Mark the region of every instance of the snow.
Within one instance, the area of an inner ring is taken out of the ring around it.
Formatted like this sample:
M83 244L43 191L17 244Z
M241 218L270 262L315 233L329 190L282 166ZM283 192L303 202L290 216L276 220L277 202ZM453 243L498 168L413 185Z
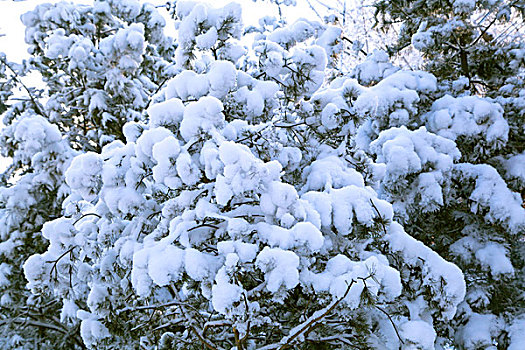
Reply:
M210 89L210 95L216 97L220 99L224 98L235 86L236 82L236 71L235 66L231 62L225 61L216 61L211 67L209 71L206 75L209 83Z
M399 332L405 343L403 346L403 349L418 349L427 350L434 349L434 343L436 339L436 333L432 326L425 322L420 320L412 320L401 324Z
M385 238L393 251L401 253L404 257L407 264L412 265L423 263L425 267L423 271L425 275L424 284L432 285L433 281L442 281L439 301L442 305L444 312L443 316L447 319L451 319L454 315L458 306L465 296L466 290L465 282L462 271L455 265L443 259L435 252L404 232L402 226L395 222L391 222L389 232Z
M519 350L525 347L525 337L523 337L525 330L525 318L521 317L514 320L514 322L510 325L509 330L509 334L511 341L508 350Z
M269 184L268 192L264 193L261 197L261 209L267 214L272 215L276 213L277 208L282 208L286 210L290 209L291 205L295 203L298 198L298 195L294 187L288 184L282 183L278 181L274 181Z
M127 244L123 245L123 253L126 253L121 255L122 259L132 254L132 262L131 281L133 288L138 295L142 297L146 297L150 294L153 281L147 273L148 265L148 260L149 252L146 250L140 250L133 252L134 248L132 243L129 241L132 244Z
M166 127L175 126L179 124L182 120L184 111L184 106L181 100L177 98L170 98L165 101L154 104L148 108L147 112L150 117L150 127Z
M471 211L475 213L485 207L486 213L484 216L488 221L493 223L500 222L508 228L510 233L515 234L523 231L525 227L525 208L521 207L522 201L518 193L513 192L509 190L506 184L495 169L489 165L485 164L477 164L464 163L456 165L455 169L466 177L475 180L475 188L472 192L469 199L472 200Z
M411 41L413 46L418 50L423 51L428 48L435 44L435 41L433 37L434 31L432 27L428 30L427 29L428 24L427 21L423 21L419 26L418 30L412 37Z
M62 302L63 305L61 310L60 317L61 322L65 322L70 321L75 319L78 311L79 309L78 307L73 300L65 299Z
M214 26L208 30L208 31L204 33L199 35L195 38L197 47L202 50L206 50L212 48L215 44L218 38L217 30Z
M445 179L449 177L455 162L459 159L461 154L453 141L428 132L424 126L412 132L404 126L398 128L391 128L380 133L378 138L371 143L369 148L377 157L376 162L386 164L381 189L387 198L392 201L399 215L405 215L412 210L427 212L431 212L444 205L443 188L446 184ZM406 178L417 173L417 181L413 181L410 190L404 193L402 198L396 197L395 193L400 191ZM410 204L405 205L406 201Z
M140 12L141 8L141 3L137 0L120 0L118 1L111 1L112 5L116 7L117 11L120 13L123 18L134 18L138 16Z
M514 270L513 266L510 260L507 256L507 252L505 248L501 245L496 243L490 243L475 252L475 256L482 266L491 270L492 275L496 276L502 274L512 274Z
M342 33L342 29L337 26L332 25L328 25L322 32L318 37L315 42L316 45L323 47L328 57L331 57L332 55L336 55L340 52L342 48L341 37Z
M488 347L493 345L492 336L495 330L496 324L496 316L491 314L486 314L472 313L469 318L468 322L459 331L460 338L463 346L466 348L473 348Z
M197 281L201 281L208 277L212 272L209 268L213 268L213 262L215 258L209 254L203 253L193 248L185 249L184 264L186 273L193 279Z
M326 188L340 188L353 185L355 186L362 187L364 183L362 176L354 169L346 166L342 159L333 155L313 161L305 170L304 175L306 178L306 185L302 188L302 192L317 190L322 190Z
M96 198L100 185L100 178L101 176L103 163L101 157L97 154L89 151L88 153L82 154L74 158L65 174L66 182L73 191L81 195L84 200L90 201Z
M41 116L35 115L33 116L24 118L15 124L14 135L14 141L20 144L15 154L15 157L20 157L23 159L31 159L36 154L42 150L48 145L59 142L61 139L61 134L57 126L48 122L48 121Z
M197 99L205 95L209 90L209 83L205 75L196 73L193 71L185 70L172 79L167 83L167 87L165 91L165 99L178 98L184 101L191 99L189 98Z
M177 36L179 44L176 50L175 54L177 65L180 67L188 66L190 59L190 54L196 41L198 48L203 49L209 47L218 39L224 41L229 37L236 39L240 39L242 25L241 18L241 6L236 3L230 3L221 8L214 8L206 4L187 1L178 1L176 7L175 12L179 20L176 24L178 29Z
M226 205L229 200L235 195L239 195L245 192L256 190L264 183L268 183L279 178L281 169L280 164L275 161L264 163L255 157L246 146L227 141L222 143L219 148L219 155L220 159L224 164L224 173L217 176L217 185L214 189L217 201L221 205Z
M45 262L43 258L40 254L36 254L31 256L25 261L24 266L24 274L26 278L29 282L27 287L33 290L38 284L36 281L40 280L46 272L45 266Z
M470 13L475 10L476 6L476 2L473 0L454 0L453 5L455 14L456 13L460 13L458 14L465 13Z
M330 227L332 222L332 206L330 194L322 192L311 191L302 195L301 198L307 201L319 215L320 220L323 227Z
M399 70L399 68L394 66L389 60L388 55L385 51L375 50L367 56L366 60L356 66L354 70L354 74L359 83L365 86L380 82L383 79Z
M236 241L222 241L217 244L218 253L222 255L227 255L235 253L241 263L245 263L253 261L256 258L258 250L258 245L254 244L242 242L240 239ZM234 220L239 220L237 219L231 219Z
M100 50L106 57L109 60L116 63L121 70L133 72L137 69L142 62L145 49L144 26L140 23L132 23L129 27L119 29L116 33L105 38L100 41Z
M77 313L77 317L82 320L80 327L80 334L85 345L89 348L96 348L96 345L100 340L110 336L109 331L104 324L97 320L95 316L83 310L79 310Z
M210 132L214 129L222 125L224 121L223 106L220 100L212 96L207 96L199 99L198 101L189 103L184 110L183 119L180 125L180 132L183 138L187 141L198 136L201 130L204 132Z
M264 248L258 255L255 264L257 267L265 273L266 289L274 294L276 292L282 287L286 289L293 289L299 282L299 273L298 269L299 265L299 257L294 252L277 248L264 247Z
M302 154L299 148L295 147L283 147L279 154L277 159L283 168L291 170L296 169L300 163L302 159Z
M507 176L508 176L520 179L523 182L525 182L525 151L521 153L510 157L504 161L504 165L506 172Z
M91 289L89 293L87 298L86 303L91 312L95 312L99 309L100 305L104 303L106 298L110 295L109 294L108 290L103 286L99 285L94 285Z
M181 180L177 176L177 169L173 166L181 150L179 141L174 136L168 136L161 141L154 144L152 148L152 157L157 164L152 169L153 177L155 181L162 183L171 188L179 188Z
M328 103L324 108L321 115L321 121L322 125L329 129L329 130L334 129L340 124L340 121L337 115L340 111L338 107L334 104L332 103Z
M144 200L134 189L130 188L118 189L120 188L106 188L103 192L103 198L105 203L110 211L114 213L123 214L123 215L136 213L141 207L144 203Z
M44 108L54 113L50 121L29 112L15 116L1 135L0 141L15 158L15 185L0 189L0 255L13 255L24 242L39 234L47 245L43 253L31 256L24 262L24 273L32 293L48 293L63 300L61 319L80 325L82 339L89 348L123 345L128 339L115 336L111 314L125 311L130 323L145 318L142 342L153 342L151 332L166 328L160 322L175 320L185 329L205 329L212 340L233 339L232 328L242 337L250 329L250 347L259 347L261 334L271 325L281 345L307 322L329 311L349 319L358 313L374 331L362 340L379 348L430 349L441 346L447 331L457 327L456 346L468 348L488 347L506 331L513 347L521 347L519 336L525 327L519 317L503 319L489 313L492 293L471 281L482 276L504 281L520 273L510 257L517 253L502 232L519 240L525 227L522 198L515 191L524 179L523 154L508 153L511 127L501 105L486 97L469 96L463 79L445 82L426 72L402 70L392 64L384 51L374 51L348 75L330 76L342 48L340 27L302 19L284 26L275 19L261 19L262 26L250 28L250 38L244 38L239 5L233 4L220 8L188 1L177 1L175 11L176 41L155 33L165 25L152 6L131 0L97 3L94 16L114 18L106 37L95 46L80 29L74 34L56 28L43 33L36 13L25 16L25 22L34 22L27 35L43 36L46 58L67 60L63 68L85 73L89 86L77 102L85 105L90 124L87 131L59 117L72 115L56 95ZM449 213L451 207L462 226L452 237L430 243L439 253L414 237L449 233L416 231L418 219ZM488 163L471 163L464 138L490 148L498 157ZM432 44L434 32L423 23L412 41L419 49ZM73 15L66 5L45 5L40 11L56 17ZM339 335L337 328L324 327L297 338L294 347L307 336ZM0 288L8 284L15 270L0 263ZM158 303L180 302L182 306L144 312ZM291 300L308 313L303 317L287 306ZM470 4L458 0L453 4L462 11ZM465 277L460 267L479 269ZM52 204L48 214L39 206ZM253 46L245 46L245 40L254 38ZM191 331L182 336L194 341ZM487 226L497 225L487 236ZM27 219L37 217L30 227Z
M178 280L183 272L184 262L184 252L180 249L177 248L172 245L168 245L162 249L152 249L150 255L148 263L148 275L157 286L165 286L174 281Z
M332 258L327 262L325 271L318 274L308 271L303 272L303 278L307 284L311 285L315 291L320 292L327 291L337 299L342 299L344 296L344 301L352 310L359 306L361 299L361 294L364 289L366 279L366 287L371 294L387 300L392 300L400 295L402 289L399 272L381 262L377 257L373 256L363 261L356 262L351 260L344 255L340 254Z
M303 246L313 252L317 252L322 248L324 241L324 237L317 227L308 222L301 222L294 225L291 229L287 229L277 226L261 223L257 225L257 230L262 241L268 244L272 247L278 247L284 250L296 248Z
M228 310L232 308L233 304L237 302L241 299L242 291L242 287L228 282L229 279L224 268L221 268L217 274L215 278L216 283L212 288L212 304L214 309L218 312L222 314L227 314Z
M352 185L337 189L331 190L332 214L332 223L339 234L344 235L351 234L354 226L354 219L359 223L368 226L372 226L377 213L371 204L374 194L372 190ZM384 218L388 220L392 218L392 213L388 213Z
M291 25L286 27L277 29L271 33L268 37L268 39L281 45L285 47L292 44L296 42L301 42L307 39L312 36L315 32L314 28L309 21L303 19L299 19Z
M447 95L434 102L429 113L424 117L429 131L433 132L439 135L455 141L458 136L466 136L473 137L478 136L490 143L495 143L498 141L506 141L508 137L509 127L507 122L503 117L503 110L500 105L486 100L476 96L467 96L455 98L449 95Z
M195 163L189 153L185 152L180 154L177 158L175 165L176 165L177 174L178 174L183 183L190 186L196 184L200 180L201 176L201 171Z

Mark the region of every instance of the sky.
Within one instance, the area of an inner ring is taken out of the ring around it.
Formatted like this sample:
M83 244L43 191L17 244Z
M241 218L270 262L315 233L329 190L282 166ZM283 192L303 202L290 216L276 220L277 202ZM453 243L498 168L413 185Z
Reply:
M0 0L0 35L0 52L5 52L8 58L13 61L17 61L21 58L27 57L27 46L24 41L24 27L20 20L20 16L24 13L33 9L39 4L53 2L52 0L26 0L22 1ZM201 2L206 2L211 4L215 7L219 7L231 2L236 2L241 4L243 8L243 20L245 24L253 24L257 23L258 19L264 16L271 15L278 16L277 6L266 1L238 0L205 0ZM313 12L304 0L298 0L297 6L289 7L283 5L283 13L290 23L301 17L312 19L318 19L317 15ZM147 2L157 5L162 5L166 3L166 0L151 0L142 2ZM71 0L75 2L88 4L93 2L88 0ZM168 33L172 28L167 29Z
M24 39L25 28L20 19L21 15L33 9L39 4L53 2L53 0L0 0L0 52L4 52L10 61L20 62L23 59L28 57L27 48ZM249 0L199 0L202 2L206 2L215 7L220 7L231 2L236 2L241 4L243 9L243 21L245 25L256 24L261 17L268 16L278 16L278 7L267 0L260 0L256 2ZM310 19L318 19L317 15L308 5L305 0L297 0L297 5L292 7L282 6L283 15L289 23L294 21L299 18L304 17ZM0 173L10 164L10 160L0 157ZM166 4L166 0L151 0L142 2L147 2L157 5L162 5ZM93 2L89 0L69 0L78 3L89 4ZM174 28L168 27L166 30L169 35L174 36ZM318 10L321 14L323 9L321 5ZM167 11L159 11L167 15ZM0 120L0 128L3 127ZM28 79L35 79L30 76Z

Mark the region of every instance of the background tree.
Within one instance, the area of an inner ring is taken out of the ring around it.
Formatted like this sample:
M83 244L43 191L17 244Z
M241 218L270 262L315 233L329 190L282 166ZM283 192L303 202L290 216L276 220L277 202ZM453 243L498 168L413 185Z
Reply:
M32 253L45 251L47 244L39 233L43 223L61 215L63 199L71 192L64 182L64 173L74 156L80 151L100 149L107 142L123 137L121 127L127 120L142 120L142 112L153 94L170 75L169 63L162 57L170 57L170 51L174 50L171 40L163 35L164 20L152 5L141 5L137 2L97 1L91 6L66 3L38 5L35 10L24 15L22 19L27 28L26 41L30 46L30 59L20 64L9 62L1 55L3 128L1 138L2 156L12 158L12 163L2 176L0 227L1 282L1 330L0 347L5 348L67 348L84 347L80 338L77 324L67 322L60 314L60 299L49 298L41 294L33 296L28 293L22 270L23 263ZM29 72L40 74L46 89L38 89L24 84L24 77ZM23 95L11 93L19 87L24 91Z
M470 349L495 346L502 349L522 347L518 335L524 328L524 269L524 213L522 208L524 185L523 161L525 146L523 135L524 113L516 106L523 105L524 44L523 37L523 1L457 1L453 2L431 1L378 1L376 5L378 17L384 27L401 21L402 29L397 44L391 47L392 54L411 44L424 56L424 69L433 73L437 79L432 105L421 106L417 116L408 127L414 129L423 125L429 131L454 141L460 152L449 174L436 176L434 167L423 167L400 178L389 166L388 151L385 136L380 136L375 146L371 146L372 153L387 164L387 175L383 184L383 198L398 198L401 203L396 215L405 216L404 225L408 232L430 245L442 256L453 261L463 269L467 283L467 295L454 322L457 332L450 332L449 338L456 347ZM435 188L432 210L422 210L421 202L426 203L424 192L430 193L429 172L442 189ZM414 196L407 196L407 190L412 187ZM415 204L412 211L406 207Z

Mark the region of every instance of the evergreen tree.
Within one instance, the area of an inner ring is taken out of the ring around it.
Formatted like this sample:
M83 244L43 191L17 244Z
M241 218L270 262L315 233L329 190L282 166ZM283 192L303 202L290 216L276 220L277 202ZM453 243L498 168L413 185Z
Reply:
M177 2L173 12L177 29L174 75L152 100L145 120L129 120L122 128L124 140L116 138L102 147L101 151L84 149L73 159L64 176L71 194L64 200L62 216L44 223L41 234L50 244L46 251L29 257L23 268L33 293L49 295L62 301L62 320L79 324L84 346L96 348L196 348L278 349L293 348L393 348L401 346L432 348L438 330L433 324L451 319L464 295L463 275L459 269L405 233L401 225L394 221L392 206L380 199L368 184L375 182L383 167L370 164L356 170L348 157L355 155L349 143L360 121L349 105L364 88L351 79L335 80L329 88L321 87L341 46L339 28L314 21L300 20L287 26L269 18L248 31L255 34L252 51L243 46L240 6L232 4L220 9L192 2ZM426 318L414 317L414 309L425 310ZM365 180L359 171L370 171Z
M394 159L388 159L387 143L395 140L390 129L377 125L385 130L371 146L371 154L387 166L387 174L382 184L382 197L399 202L396 213L402 220L408 232L432 247L443 257L456 263L463 270L467 284L467 294L449 330L443 336L457 348L472 349L496 347L500 349L518 349L524 346L520 334L525 329L524 270L524 251L525 214L522 207L525 184L524 169L525 144L524 131L525 119L523 109L523 80L525 69L523 32L519 27L523 20L524 1L389 1L376 2L378 17L385 26L401 21L402 28L398 43L390 49L393 54L407 45L412 45L421 52L425 60L424 68L434 74L437 79L431 102L421 105L407 127L414 130L423 126L428 131L454 141L459 151L453 158L454 164L448 163L446 173L429 164L415 167L401 176L393 167L388 171L389 164L395 164ZM435 193L425 200L425 193Z
M154 93L172 73L166 60L174 49L171 40L162 34L165 21L152 5L141 5L137 2L96 1L93 6L64 3L39 5L36 9L22 16L22 20L26 26L26 41L29 45L30 58L21 64L9 63L4 55L0 56L1 100L4 127L0 136L2 155L11 159L12 163L3 174L0 192L0 255L1 329L0 348L31 348L70 349L84 346L79 335L78 324L72 323L60 316L61 299L42 294L31 295L27 289L22 267L26 259L34 253L46 251L47 242L40 233L43 223L62 215L62 201L71 193L64 181L64 174L74 156L87 150L98 150L106 143L123 137L121 127L126 121L143 119L143 111ZM42 78L46 89L40 89L24 84L26 74L37 72ZM24 94L13 93L19 87Z
M525 184L523 165L523 56L520 41L482 44L478 39L505 20L489 11L486 17L495 22L486 30L467 16L468 0L439 7L437 2L378 2L378 15L386 26L409 12L398 45L387 52L373 51L347 75L338 70L345 42L353 38L332 16L321 22L304 18L288 24L285 18L262 17L258 25L243 28L240 5L234 3L218 8L186 0L166 4L177 34L172 40L163 34L165 20L153 6L132 0L108 0L86 5L64 3L41 5L23 16L31 58L19 66L0 58L1 102L5 126L0 138L3 154L13 159L0 192L0 290L3 294L0 304L1 348L184 349L366 349L521 348L525 323L523 299L523 270L525 214L519 192ZM403 70L388 61L407 41L424 52L426 71ZM507 75L491 76L470 60L483 52L498 52L510 66ZM24 87L27 98L17 102L12 93L30 71L40 72L46 89ZM467 50L468 74L464 74L462 57L441 49L463 30L470 32L457 47ZM471 6L481 12L495 8L519 8L519 1L502 5L482 1ZM279 8L294 1L276 1Z

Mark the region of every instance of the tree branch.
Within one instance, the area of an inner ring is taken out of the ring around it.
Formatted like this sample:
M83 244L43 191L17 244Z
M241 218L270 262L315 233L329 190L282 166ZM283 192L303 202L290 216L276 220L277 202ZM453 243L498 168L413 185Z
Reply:
M304 322L302 326L296 331L291 335L283 339L281 343L284 341L286 342L277 349L282 350L291 347L293 341L301 335L305 333L309 333L312 328L326 316L336 308L348 295L353 285L357 281L353 280L348 286L343 296L331 303L331 305L327 306L324 311L320 311L315 313L310 319ZM318 317L314 315L319 314Z
M401 337L398 331L397 327L393 321L393 320L389 314L383 309L380 307L376 305L375 306L375 307L386 315L389 319L394 329L397 336L402 344L404 344L404 342Z
M36 327L43 328L59 332L63 334L67 334L68 332L67 330L55 325L44 322L25 319L15 318L13 319L6 319L0 320L0 326L7 324L12 323L23 325L25 324L28 325Z
M13 79L21 85L28 94L29 97L36 110L36 112L45 117L49 120L50 119L48 115L44 112L43 108L40 103L36 100L29 88L23 83L18 73L11 66L3 56L0 56L0 60L14 75L13 74Z

